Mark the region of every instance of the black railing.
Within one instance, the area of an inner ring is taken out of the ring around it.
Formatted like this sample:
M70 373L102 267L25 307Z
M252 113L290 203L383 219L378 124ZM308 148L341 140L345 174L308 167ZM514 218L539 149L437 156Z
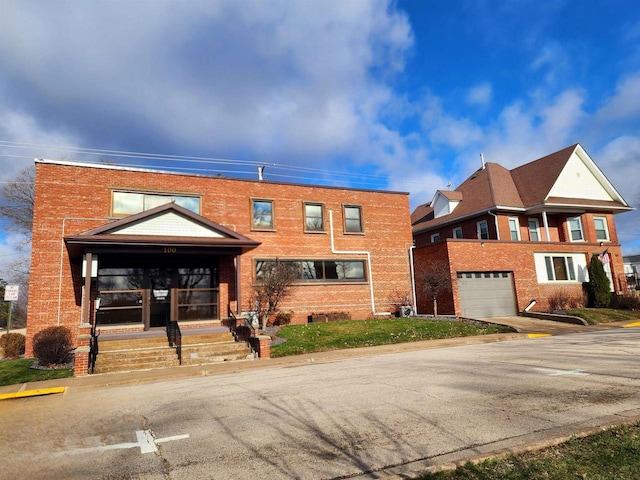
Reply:
M89 363L88 367L90 375L94 373L95 365L99 351L98 338L100 334L96 327L96 320L94 319L91 330L90 344L89 357Z
M177 321L170 321L167 326L167 333L169 344L172 347L176 348L176 352L180 365L182 364L181 345L181 341L182 337L180 329Z

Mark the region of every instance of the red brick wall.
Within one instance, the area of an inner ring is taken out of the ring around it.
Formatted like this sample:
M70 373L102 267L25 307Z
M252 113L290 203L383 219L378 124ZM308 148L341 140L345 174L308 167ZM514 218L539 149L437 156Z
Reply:
M332 255L329 228L329 211L333 211L335 248L341 250L370 252L376 311L383 312L391 310L390 298L399 292L407 295L411 291L408 250L412 244L408 195L404 194L227 179L219 177L207 177L42 163L37 163L29 306L27 328L27 356L32 354L31 340L36 332L50 325L67 325L77 335L81 326L80 285L72 281L72 268L79 272L79 265L71 265L63 237L77 234L107 223L111 214L111 189L122 189L152 192L200 195L203 216L263 244L241 257L241 310L248 309L255 258L302 259L367 259L363 254ZM316 312L342 311L351 313L352 318L366 318L372 315L369 284L300 284L281 309L294 311L294 322L305 322L309 314ZM265 198L274 200L275 232L251 231L251 198ZM220 315L226 316L228 306L235 310L236 293L232 257L220 262ZM305 201L323 203L325 213L325 231L321 233L304 233L304 214L303 205ZM361 205L365 234L357 235L343 233L343 204Z

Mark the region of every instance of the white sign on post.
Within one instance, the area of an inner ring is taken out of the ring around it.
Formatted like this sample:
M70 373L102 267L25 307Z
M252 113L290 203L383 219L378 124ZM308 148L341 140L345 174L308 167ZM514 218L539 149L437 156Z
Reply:
M19 296L19 285L5 285L4 301L17 301Z

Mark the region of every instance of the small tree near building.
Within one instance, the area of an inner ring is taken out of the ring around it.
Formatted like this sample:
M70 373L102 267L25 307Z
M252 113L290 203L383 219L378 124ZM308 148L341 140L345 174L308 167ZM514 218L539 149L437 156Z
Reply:
M438 296L451 290L451 280L448 263L440 259L423 261L415 270L420 272L416 279L416 285L420 292L433 302L433 309L434 317L438 317Z
M603 266L597 254L593 254L589 267L589 281L587 287L589 303L589 306L593 308L606 308L610 305L611 299L611 285Z
M259 262L256 274L256 282L253 287L253 291L252 302L259 319L262 321L262 330L266 329L268 320L273 315L277 313L282 301L290 295L294 288L294 283L299 277L299 273L295 263L277 260L273 261L267 261Z

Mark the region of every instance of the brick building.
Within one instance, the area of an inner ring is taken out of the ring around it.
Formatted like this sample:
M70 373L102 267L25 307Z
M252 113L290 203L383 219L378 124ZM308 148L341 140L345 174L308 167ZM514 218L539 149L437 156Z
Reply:
M601 255L614 292L622 292L626 288L621 249L616 233L614 214L632 210L581 146L577 144L511 170L494 163L486 163L453 191L436 191L432 201L416 208L412 214L418 306L419 313L432 313L432 301L421 292L420 279L430 263L436 260L442 262L451 279L450 291L442 293L438 306L439 312L475 318L510 315L520 312L533 300L537 302L533 310L549 309L549 297L557 294L560 289L573 298L582 298L582 283L588 281L587 266L593 254Z
M99 326L102 336L126 332L149 332L163 328L174 320L184 329L219 325L227 316L251 310L252 288L261 265L274 260L287 261L300 272L293 294L283 303L281 310L293 313L292 323L305 323L312 313L347 312L354 320L389 314L394 309L393 298L411 293L410 250L412 243L408 193L399 193L223 178L62 161L36 160L36 177L29 306L27 328L27 356L31 356L33 335L47 326L62 325L71 328L77 345L76 374L86 374L86 360L92 324Z

